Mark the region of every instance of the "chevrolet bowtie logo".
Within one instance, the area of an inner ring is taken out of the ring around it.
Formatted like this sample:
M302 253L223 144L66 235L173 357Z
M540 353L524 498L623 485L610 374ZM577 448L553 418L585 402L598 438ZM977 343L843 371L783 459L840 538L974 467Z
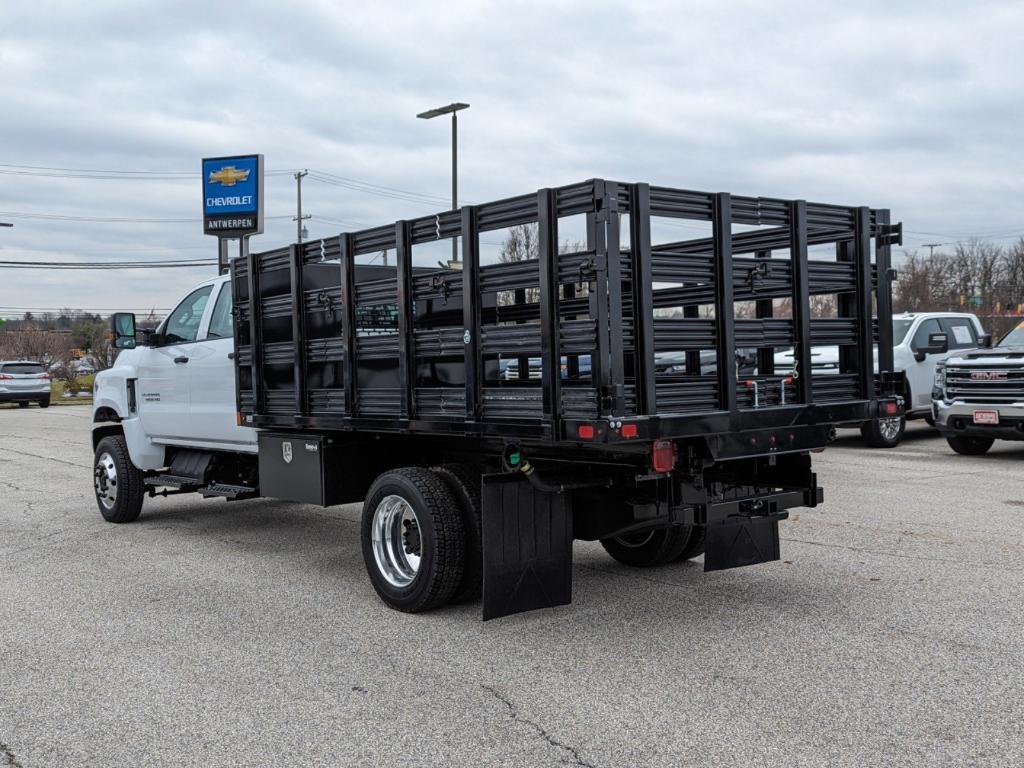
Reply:
M219 183L225 186L233 186L237 183L246 181L250 173L249 169L240 170L231 165L222 167L219 171L211 172L209 178L209 183Z

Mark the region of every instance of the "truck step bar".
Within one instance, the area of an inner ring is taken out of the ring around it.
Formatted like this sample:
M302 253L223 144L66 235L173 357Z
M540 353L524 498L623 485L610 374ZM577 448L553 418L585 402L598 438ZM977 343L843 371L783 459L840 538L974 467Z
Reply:
M204 497L222 497L228 500L238 500L258 497L258 489L249 486L215 483L203 488L197 490Z
M193 492L198 490L203 486L202 482L193 477L182 476L169 474L163 474L150 477L144 478L144 484L152 488L163 487L172 488L184 492Z

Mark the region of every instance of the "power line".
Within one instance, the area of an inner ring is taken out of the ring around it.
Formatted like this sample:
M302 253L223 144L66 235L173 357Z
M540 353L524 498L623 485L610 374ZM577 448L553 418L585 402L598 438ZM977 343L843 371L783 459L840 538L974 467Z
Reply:
M48 262L0 261L0 269L68 270L100 270L123 269L158 269L181 268L204 267L218 264L216 260L191 260L189 261L166 262Z
M150 218L82 216L33 212L13 212L3 211L0 215L12 218L89 223L112 223L119 224L123 223L140 224L188 223L192 224L202 222L202 218ZM291 219L291 215L275 215L264 217L269 220L280 219Z

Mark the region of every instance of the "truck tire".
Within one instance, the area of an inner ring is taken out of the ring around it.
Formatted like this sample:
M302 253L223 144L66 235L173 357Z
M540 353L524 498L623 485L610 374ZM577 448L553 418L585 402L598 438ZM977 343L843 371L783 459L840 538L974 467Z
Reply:
M48 397L39 401L39 406L42 408L48 408L50 405L50 398Z
M674 525L666 528L652 530L613 538L601 539L601 544L609 555L620 563L635 567L652 567L676 560L686 550L691 534L691 526Z
M465 534L464 571L462 582L457 589L451 601L456 603L476 600L482 595L482 544L481 521L481 473L479 469L470 465L460 464L447 464L431 468L446 484L458 503Z
M862 424L860 429L862 437L866 445L873 448L891 448L899 444L904 434L906 426L905 416L884 419L873 419Z
M425 468L400 468L383 473L372 484L363 507L361 538L365 565L373 587L382 600L391 607L404 612L418 612L438 607L450 601L464 578L465 536L459 504L440 476Z
M96 449L94 456L94 490L99 510L105 521L113 523L125 523L135 521L140 515L145 494L144 478L143 473L132 464L125 439L122 435L111 435L102 439Z
M981 455L986 453L992 446L994 442L993 438L961 436L947 436L946 439L948 444L956 453L964 455Z
M673 560L679 562L692 559L704 553L706 540L707 526L702 525L700 526L689 526L690 532L686 545L680 553Z

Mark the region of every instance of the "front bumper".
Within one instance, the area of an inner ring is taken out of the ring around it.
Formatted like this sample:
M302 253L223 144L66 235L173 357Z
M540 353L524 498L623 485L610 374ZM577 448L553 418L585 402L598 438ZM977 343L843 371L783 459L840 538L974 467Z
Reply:
M932 413L936 426L944 435L978 437L987 437L1011 440L1024 440L1024 402L988 404L984 403L967 403L957 400L951 401L933 400ZM995 425L979 425L973 423L973 413L978 410L993 410L999 413L999 423Z

